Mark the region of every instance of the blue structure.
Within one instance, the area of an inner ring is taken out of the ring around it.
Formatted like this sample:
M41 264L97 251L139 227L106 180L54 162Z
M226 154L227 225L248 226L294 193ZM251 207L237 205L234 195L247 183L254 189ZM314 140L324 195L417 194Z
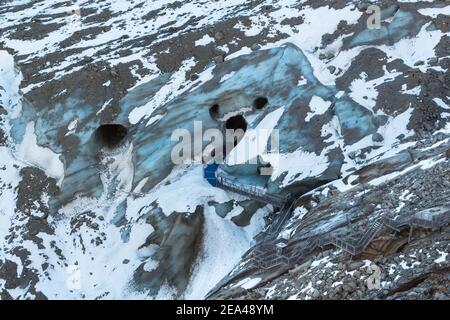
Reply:
M204 168L204 176L207 181L213 186L216 187L217 185L217 181L216 172L219 166L216 162L212 162L214 163L207 164Z

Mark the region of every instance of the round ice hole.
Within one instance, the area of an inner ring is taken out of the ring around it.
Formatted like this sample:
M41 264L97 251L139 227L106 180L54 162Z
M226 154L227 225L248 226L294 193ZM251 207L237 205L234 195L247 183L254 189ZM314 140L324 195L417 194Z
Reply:
M210 115L213 119L217 119L219 114L219 105L217 104L213 104L210 108L209 110L210 114Z
M226 121L225 125L226 129L230 129L235 130L241 129L245 132L247 128L247 123L245 119L242 115L238 115L231 117L227 120Z
M112 149L117 147L123 142L125 138L128 134L128 130L125 126L118 124L104 124L99 127L95 132L95 137L97 142L103 147L107 147Z
M268 99L265 97L259 97L254 100L253 105L255 109L261 109L265 107L268 103Z

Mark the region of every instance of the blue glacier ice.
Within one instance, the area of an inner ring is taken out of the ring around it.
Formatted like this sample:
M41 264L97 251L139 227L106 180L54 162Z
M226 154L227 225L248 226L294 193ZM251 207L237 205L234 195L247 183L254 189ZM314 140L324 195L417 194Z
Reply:
M214 67L212 71L212 78L191 90L186 91L153 112L152 116L161 115L161 120L147 126L147 120L132 125L128 120L131 110L150 101L158 90L169 82L171 74L164 74L130 91L120 102L120 112L113 122L127 127L129 131L128 139L133 142L135 168L133 180L133 186L146 179L142 192L148 191L165 178L174 167L170 159L171 150L179 142L170 140L174 129L185 128L193 135L194 121L202 121L204 131L212 127L223 131L224 121L220 120L223 116L232 112L240 113L245 117L258 113L257 121L249 122L249 127L254 128L265 115L278 107L284 107L285 111L277 124L280 134L280 152L284 154L291 153L299 149L320 155L325 148L331 145L321 134L321 128L337 116L343 141L347 144L352 144L377 131L377 116L351 99L347 94L339 94L334 86L323 85L315 76L313 68L303 52L291 43L280 47L257 51L231 59ZM18 143L22 140L27 122L34 121L38 144L47 147L60 154L65 167L65 176L59 196L53 199L53 205L57 207L78 195L99 196L103 191L99 172L98 141L94 138L96 129L104 123L96 113L98 108L92 105L78 92L68 97L62 102L37 111L31 103L25 101L21 116L12 121L12 136ZM383 41L387 38L394 42L408 35L414 36L427 20L399 10L390 24L379 30L364 30L354 36L345 46L349 48ZM222 170L237 177L242 183L266 186L273 192L282 191L283 175L272 181L269 176L260 176L257 170L258 164L229 166L221 165ZM303 192L317 183L334 179L339 175L343 161L342 150L333 147L324 156L328 157L329 167L320 175L296 182L289 188L295 192ZM331 106L325 113L315 116L307 123L304 116L310 111L309 103L314 96L330 102ZM256 97L267 97L269 105L261 110L251 108ZM68 123L78 118L78 127L75 133L65 137ZM212 116L210 109L213 104L219 105L216 116ZM222 81L225 75L232 75Z

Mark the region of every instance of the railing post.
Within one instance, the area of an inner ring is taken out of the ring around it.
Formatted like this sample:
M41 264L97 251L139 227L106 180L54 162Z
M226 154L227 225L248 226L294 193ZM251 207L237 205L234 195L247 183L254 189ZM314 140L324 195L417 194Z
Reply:
M411 224L410 227L408 239L408 243L410 243L412 237L413 229L413 224Z

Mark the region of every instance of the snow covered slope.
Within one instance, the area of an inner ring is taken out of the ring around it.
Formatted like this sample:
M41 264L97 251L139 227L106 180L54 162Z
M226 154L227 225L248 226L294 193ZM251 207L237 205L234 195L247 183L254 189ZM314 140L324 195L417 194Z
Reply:
M445 150L431 157L426 151L447 145L450 133L449 4L445 1L369 1L382 9L380 29L367 28L369 2L351 1L200 1L91 1L13 0L0 3L0 244L0 298L5 299L31 299L204 298L214 289L218 297L229 297L276 280L283 271L246 278L246 252L261 240L254 238L273 221L275 207L211 186L204 178L200 162L177 166L169 160L175 141L170 141L173 130L183 128L194 134L194 121L202 121L204 129L223 129L230 117L243 117L248 128L243 141L253 141L254 129L279 130L280 153L276 158L263 154L269 137L262 137L263 145L251 145L253 153L239 160L243 144L238 144L220 169L244 184L266 187L270 192L299 198L298 205L279 237L302 238L303 218L320 217L317 229L329 231L346 219L344 210L328 213L300 203L307 197L322 198L347 206L347 197L362 197L362 190L395 181L398 173L433 170L444 177L447 164ZM260 163L248 165L244 161L258 157L272 165L272 176L259 176ZM408 153L430 161L419 165L403 161ZM290 293L289 297L311 297L313 291L305 279L308 290ZM111 152L104 152L114 133L121 144ZM409 195L404 193L397 214L408 208ZM270 289L265 298L281 297L280 290ZM432 205L424 199L416 208ZM442 254L438 265L449 263ZM449 190L445 181L443 195Z

